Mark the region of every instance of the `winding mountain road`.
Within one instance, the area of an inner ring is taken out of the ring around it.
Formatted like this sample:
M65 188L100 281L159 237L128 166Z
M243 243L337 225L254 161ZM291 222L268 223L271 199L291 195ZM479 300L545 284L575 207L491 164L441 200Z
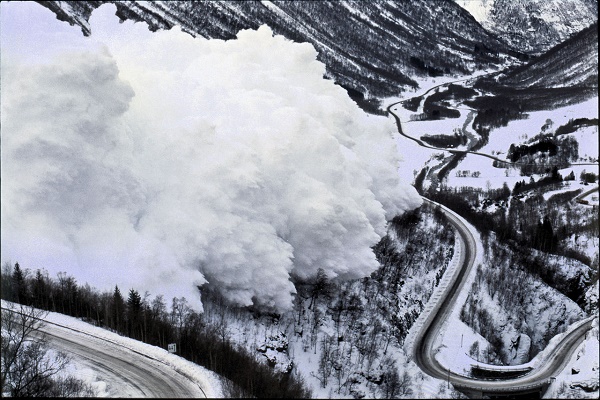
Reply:
M435 301L425 318L417 323L421 324L415 335L416 339L409 350L416 364L428 375L451 382L455 387L467 393L479 396L484 394L507 395L520 394L535 391L539 391L549 383L566 365L571 355L584 340L586 332L591 328L593 316L581 321L546 353L539 367L534 369L526 375L516 378L499 380L482 380L454 373L436 359L435 341L442 329L443 324L450 315L455 306L461 306L456 301L477 258L476 250L477 246L473 234L474 228L468 227L465 221L455 213L442 205L424 198L427 203L440 208L459 234L460 258L457 268L450 273L442 293ZM516 369L520 366L512 366Z
M206 397L197 385L188 378L156 360L127 348L87 334L83 334L54 324L47 323L39 330L45 334L54 350L64 351L79 365L91 369L100 377L110 382L109 393L117 387L119 391L113 394L120 398L122 392L135 397L151 397L174 398Z
M387 111L395 118L398 129L398 133L402 136L417 143L421 147L427 148L438 151L446 151L453 154L471 154L476 155L490 159L503 165L521 166L532 164L530 163L516 161L514 162L506 159L501 159L495 156L485 153L469 150L461 150L449 148L444 148L432 146L425 143L421 140L413 137L404 132L401 126L401 121L398 115L393 112L392 109L396 109L400 102L396 102L387 107ZM570 163L569 166L598 166L598 163Z
M552 343L543 353L543 357L536 368L527 373L525 366L521 366L524 375L517 378L494 380L483 380L469 377L453 372L436 359L436 340L441 333L443 326L455 307L461 307L456 301L477 259L477 244L474 234L476 230L461 217L449 209L424 197L425 202L439 208L457 231L460 258L455 269L448 270L440 286L440 291L433 295L423 314L415 323L415 331L407 349L417 365L430 376L452 382L455 388L473 396L480 397L484 395L514 395L532 392L541 392L566 365L571 355L583 341L587 332L591 327L594 317L588 318L577 323L559 340ZM403 132L401 118L394 112L401 102L396 102L387 107L387 111L395 120L399 134L423 147L458 154L465 153L477 155L508 164L519 165L519 162L513 163L484 153L465 150L459 150L433 147ZM428 90L425 94L431 93L435 89L449 83L444 83ZM489 365L485 367L493 371L494 366ZM512 366L517 371L520 366ZM590 193L586 192L580 198Z

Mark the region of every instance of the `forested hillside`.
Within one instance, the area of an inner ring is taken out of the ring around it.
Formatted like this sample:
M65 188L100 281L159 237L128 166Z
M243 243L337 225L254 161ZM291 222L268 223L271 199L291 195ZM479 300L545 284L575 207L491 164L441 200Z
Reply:
M598 26L596 22L566 41L554 47L538 58L509 72L498 80L503 85L519 88L554 88L563 87L598 88Z
M468 74L483 68L500 68L509 60L525 57L484 30L466 11L450 0L431 1L422 0L406 2L361 1L269 2L247 1L170 2L137 3L114 0L119 18L147 21L151 29L169 29L177 23L189 34L221 39L233 39L241 29L254 29L263 24L269 25L274 32L297 42L309 42L319 51L318 59L327 65L327 76L349 90L350 95L366 109L372 112L379 112L377 99L393 96L417 85L412 76L439 76L453 74ZM81 26L84 34L92 34L87 21L92 11L105 1L70 2L40 1L40 3L55 12L59 18Z

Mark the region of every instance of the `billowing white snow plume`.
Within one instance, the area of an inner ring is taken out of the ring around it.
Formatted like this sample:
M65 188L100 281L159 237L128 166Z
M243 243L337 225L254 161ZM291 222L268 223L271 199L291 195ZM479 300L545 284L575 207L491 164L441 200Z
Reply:
M118 23L113 5L101 6L91 18L92 36L84 39L75 28L64 26L39 6L41 15L20 20L16 9L24 4L2 3L2 258L28 267L67 272L80 280L105 289L114 284L186 298L201 307L195 286L209 283L240 305L256 304L276 310L289 308L295 289L289 277L309 277L322 267L330 277L349 278L366 276L378 266L371 248L385 232L386 220L421 203L414 188L398 181L398 163L391 119L365 115L338 85L323 78L324 69L311 45L294 43L273 34L268 27L240 32L236 41L195 39L177 29L151 33L144 24Z

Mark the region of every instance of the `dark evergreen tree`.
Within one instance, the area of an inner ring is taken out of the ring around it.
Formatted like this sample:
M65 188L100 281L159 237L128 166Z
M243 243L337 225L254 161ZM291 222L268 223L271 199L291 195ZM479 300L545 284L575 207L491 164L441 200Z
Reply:
M77 283L74 277L68 275L64 272L58 273L59 287L58 295L60 299L61 312L70 315L81 317L78 298L78 288Z
M47 282L46 278L39 269L36 272L35 277L33 281L32 289L33 305L38 308L48 309L49 286Z
M12 279L13 269L12 265L7 261L2 267L0 285L1 290L0 291L2 298L11 301L13 300L13 290L14 286L12 284Z
M555 166L552 168L551 179L557 181L561 181L562 179L562 177L558 170L558 168L559 167Z
M142 337L140 329L141 325L142 302L140 294L134 289L130 289L128 298L127 303L127 328L129 336L138 339Z
M319 268L316 276L313 281L311 290L310 291L311 300L308 308L311 309L315 299L322 296L329 298L332 288L327 276L325 272L322 268Z
M111 317L111 327L117 331L122 332L124 327L123 315L125 306L123 297L117 285L115 287L112 298Z
M556 250L556 246L557 242L552 225L548 216L546 215L543 220L544 221L538 223L535 233L534 238L534 247L542 251L547 252L552 252Z
M13 301L19 303L24 304L28 304L29 300L28 290L27 285L25 281L25 275L20 266L18 262L14 266L12 277L12 281L13 289L12 288L13 296Z

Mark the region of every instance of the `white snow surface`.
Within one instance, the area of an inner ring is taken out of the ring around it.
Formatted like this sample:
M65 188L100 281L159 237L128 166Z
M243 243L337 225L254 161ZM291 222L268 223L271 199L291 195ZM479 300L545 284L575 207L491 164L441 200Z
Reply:
M529 112L527 118L520 120L512 120L504 127L500 127L491 131L488 143L478 152L495 156L504 160L511 144L518 145L539 134L543 125L549 120L553 122L550 132L576 118L598 118L598 96L580 103L546 111ZM474 154L467 154L457 167L448 174L446 184L451 187L500 188L505 182L512 189L517 182L525 179L516 168L497 168L493 166L493 160ZM437 134L452 135L454 130L462 128L469 112L468 108L458 108L461 114L460 118L425 121L413 121L410 117L420 112L413 113L399 105L392 110L401 118L403 131L408 135L417 139L426 134ZM420 170L437 155L448 155L446 151L429 149L420 146L415 142L396 134L399 151L404 154L405 161L415 169L405 168L399 171L404 181L412 181ZM579 144L579 163L598 162L598 126L593 126L579 129L569 135L575 137ZM420 88L417 92L406 92L406 98L422 95L432 88L443 83L458 82L455 78L448 77L419 82ZM573 171L577 179L583 171L599 173L598 164L594 165L573 165L559 171L564 176ZM474 172L479 172L478 177L466 176L456 176L456 170ZM578 186L578 182L571 182L571 187L574 191ZM399 99L388 99L388 106ZM534 174L534 179L538 180L543 176ZM467 132L471 129L469 125Z
M488 20L488 16L491 10L493 4L493 0L455 0L455 2L470 13L479 23L483 23Z

